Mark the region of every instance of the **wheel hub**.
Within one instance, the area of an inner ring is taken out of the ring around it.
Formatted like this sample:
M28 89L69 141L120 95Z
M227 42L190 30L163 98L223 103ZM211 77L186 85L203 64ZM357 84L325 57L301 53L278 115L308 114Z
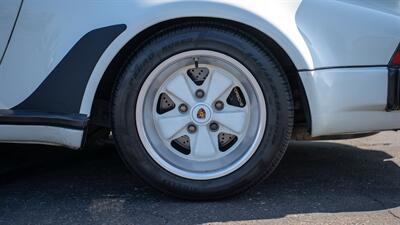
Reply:
M210 122L213 113L211 109L211 107L204 103L198 103L198 104L194 106L191 112L191 117L193 122L198 125L205 125Z

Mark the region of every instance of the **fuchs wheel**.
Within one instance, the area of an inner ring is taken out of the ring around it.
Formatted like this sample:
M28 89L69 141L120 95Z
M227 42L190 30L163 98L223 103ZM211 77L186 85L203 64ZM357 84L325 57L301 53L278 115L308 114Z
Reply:
M253 75L240 63L228 55L208 50L193 50L177 54L165 60L150 73L140 90L136 107L136 124L140 139L145 148L154 161L164 169L178 176L195 180L209 180L222 177L238 169L249 160L258 147L264 134L267 117L265 100L261 89ZM183 107L189 110L179 110Z
M114 91L112 112L113 134L122 157L128 166L150 184L158 189L175 196L190 199L212 199L226 197L243 191L260 181L272 172L282 157L286 149L292 126L292 103L289 85L277 62L254 40L228 27L215 24L198 23L181 25L161 32L148 41L132 58L123 72Z

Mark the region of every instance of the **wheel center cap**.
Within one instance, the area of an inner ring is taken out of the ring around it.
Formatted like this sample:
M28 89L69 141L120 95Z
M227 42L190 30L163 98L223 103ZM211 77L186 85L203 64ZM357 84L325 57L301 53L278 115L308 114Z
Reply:
M208 123L211 119L212 115L212 111L210 107L206 104L202 103L199 103L193 107L191 114L193 122L200 125Z

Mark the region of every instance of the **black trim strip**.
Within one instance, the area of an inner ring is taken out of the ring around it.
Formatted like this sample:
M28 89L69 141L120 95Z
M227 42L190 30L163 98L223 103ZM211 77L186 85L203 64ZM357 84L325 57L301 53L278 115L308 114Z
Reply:
M108 47L126 28L125 24L120 24L101 28L94 30L88 33L81 38L64 57L50 74L31 95L21 103L11 109L16 110L38 111L60 114L78 114L80 110L81 102L88 82L93 70L101 56Z
M388 69L388 88L387 107L387 111L391 111L400 110L400 65L393 65L393 61L395 56L398 51L400 51L400 43L399 43L389 62Z
M322 70L332 69L336 69L353 68L362 68L379 67L387 67L387 65L354 65L352 66L338 66L324 67L320 67L313 69L301 69L297 71L300 72L306 72Z
M400 69L398 66L397 68L393 67L389 67L388 70L388 90L387 107L387 111L389 111L400 110Z
M54 114L38 112L30 111L3 110L0 110L0 125L28 125L51 126L60 127L73 129L84 130L88 123L89 119L86 115L80 114Z

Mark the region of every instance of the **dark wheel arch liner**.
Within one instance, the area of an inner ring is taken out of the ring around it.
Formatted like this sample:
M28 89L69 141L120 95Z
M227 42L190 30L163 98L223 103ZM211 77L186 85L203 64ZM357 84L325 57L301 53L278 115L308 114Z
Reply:
M107 48L127 27L125 24L118 24L93 30L84 35L71 49L58 64L55 68L49 75L31 95L18 105L11 109L15 111L23 110L36 111L50 113L75 114L79 113L82 100L89 78L99 59Z

